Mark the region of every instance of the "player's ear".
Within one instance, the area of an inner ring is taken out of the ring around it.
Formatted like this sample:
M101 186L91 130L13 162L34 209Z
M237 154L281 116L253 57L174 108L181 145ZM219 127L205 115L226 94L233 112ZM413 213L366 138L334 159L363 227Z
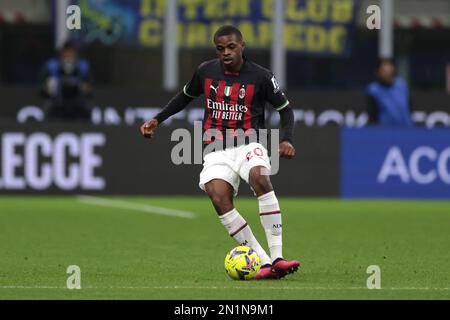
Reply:
M245 49L246 44L244 41L241 43L242 49L243 52Z

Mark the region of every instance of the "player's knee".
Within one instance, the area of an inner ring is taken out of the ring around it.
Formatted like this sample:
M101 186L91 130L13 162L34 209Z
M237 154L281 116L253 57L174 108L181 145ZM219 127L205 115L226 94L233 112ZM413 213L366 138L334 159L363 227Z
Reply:
M250 179L252 188L254 189L258 196L269 192L273 191L273 188L270 179L268 175L255 174L253 175L252 175Z
M219 214L223 214L232 210L234 206L233 205L232 200L220 193L216 192L213 190L207 190L207 193L211 201Z
M210 196L210 198L216 210L219 215L222 215L232 210L234 207L233 202L228 199L227 199L222 196L214 195L215 196Z
M213 202L217 205L221 207L228 207L226 208L232 207L232 201L226 197L225 196L216 194L211 197L211 198Z

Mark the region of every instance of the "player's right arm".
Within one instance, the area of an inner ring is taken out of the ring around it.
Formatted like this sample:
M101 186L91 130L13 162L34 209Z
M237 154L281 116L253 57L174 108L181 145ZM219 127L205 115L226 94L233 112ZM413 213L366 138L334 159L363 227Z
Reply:
M144 123L140 128L141 134L146 138L152 138L158 125L164 121L171 116L181 111L194 99L199 96L203 93L201 77L200 76L200 66L194 74L190 82L184 86L183 90L176 94L162 110L153 118Z

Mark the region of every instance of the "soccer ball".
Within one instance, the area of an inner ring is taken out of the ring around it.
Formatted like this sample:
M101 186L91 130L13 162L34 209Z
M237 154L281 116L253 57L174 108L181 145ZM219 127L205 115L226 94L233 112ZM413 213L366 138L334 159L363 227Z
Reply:
M260 268L261 264L260 259L256 252L251 248L247 246L238 246L233 249L226 255L225 260L225 268L226 272L232 279L237 280L249 280L253 279Z

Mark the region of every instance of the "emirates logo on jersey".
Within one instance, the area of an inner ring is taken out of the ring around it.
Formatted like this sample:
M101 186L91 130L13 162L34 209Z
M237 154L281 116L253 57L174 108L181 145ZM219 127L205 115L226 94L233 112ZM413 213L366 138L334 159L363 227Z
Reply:
M242 87L239 92L239 98L242 99L245 97L246 92L244 88L245 87Z
M231 111L235 112L246 113L248 110L247 106L243 105L226 103L224 102L216 102L210 99L207 99L207 107L210 109L226 111Z

